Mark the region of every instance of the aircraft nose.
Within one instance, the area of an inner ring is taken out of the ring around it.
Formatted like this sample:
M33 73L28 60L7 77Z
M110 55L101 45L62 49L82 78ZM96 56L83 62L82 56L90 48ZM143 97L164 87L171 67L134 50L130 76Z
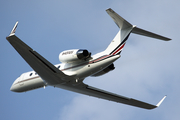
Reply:
M17 85L12 84L11 89L10 87L10 91L17 92L19 92L19 89L18 89Z
M10 89L10 91L16 92L16 90L13 84Z
M19 87L18 82L20 78L18 77L13 83L10 89L10 91L17 92L19 92Z

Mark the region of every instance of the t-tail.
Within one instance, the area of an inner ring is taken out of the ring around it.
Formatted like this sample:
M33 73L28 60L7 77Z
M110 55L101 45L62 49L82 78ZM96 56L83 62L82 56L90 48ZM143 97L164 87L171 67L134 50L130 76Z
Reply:
M116 55L120 54L122 50L125 45L128 38L131 32L132 33L133 33L145 36L154 38L166 41L172 40L170 38L164 37L160 35L147 31L137 27L136 26L131 24L115 12L110 8L106 10L107 12L114 21L116 24L120 29L116 36L115 37L104 52L109 55Z

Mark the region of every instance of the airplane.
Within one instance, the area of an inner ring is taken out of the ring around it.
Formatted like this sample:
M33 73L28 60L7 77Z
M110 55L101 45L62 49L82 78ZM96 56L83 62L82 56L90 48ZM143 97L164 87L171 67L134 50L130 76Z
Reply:
M167 41L171 40L171 39L142 29L130 23L123 18L110 8L106 10L106 11L114 21L119 28L119 30L117 34L106 49L103 51L94 55L90 55L92 53L85 49L79 49L65 50L59 54L59 59L62 64L53 65L47 60L17 37L15 33L18 23L16 23L8 37L5 37L8 41L21 56L30 66L34 71L27 72L20 75L13 83L10 90L16 92L24 92L43 87L50 86L59 88L79 93L115 102L133 106L146 109L153 109L159 107L160 105L166 97L165 95L156 106L154 105L134 99L123 96L93 87L86 84L82 81L87 77L92 76L97 77L106 74L111 71L115 69L113 62L120 58L120 54L125 45L127 40L131 33L137 34L162 40Z

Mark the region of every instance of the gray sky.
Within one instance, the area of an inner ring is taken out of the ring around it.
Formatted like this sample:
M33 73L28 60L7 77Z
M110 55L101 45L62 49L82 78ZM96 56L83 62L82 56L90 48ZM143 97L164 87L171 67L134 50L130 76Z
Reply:
M88 0L84 1L80 0L75 1L71 0L61 1L56 0L20 1L7 0L5 1L0 1L0 16L1 20L0 27L0 38L1 42L0 47L0 53L1 57L0 62L1 69L0 82L0 119L5 120L17 119L30 120L34 119L53 120L109 120L132 120L136 119L141 120L150 120L154 119L163 120L167 120L171 119L176 120L180 119L179 113L180 109L180 73L179 75L180 67L180 46L179 34L180 22L180 17L179 13L180 9L180 1L176 0L168 0L164 1L160 0L131 0L127 1L121 0L102 1ZM121 58L115 62L115 70L101 77L89 77L84 81L89 85L125 96L130 97L150 103L157 104L164 95L168 96L159 108L152 110L146 110L105 100L79 94L56 88L50 87L35 90L24 93L16 93L9 91L10 87L14 80L24 72L33 70L28 65L5 39L9 34L14 24L18 19L19 23L16 33L17 36L52 63L55 64L59 63L58 56L63 50L74 49L87 49L94 54L105 49L117 33L118 28L106 12L106 8L111 8L131 23L141 28L172 38L172 41L166 42L142 36L131 34L121 54Z

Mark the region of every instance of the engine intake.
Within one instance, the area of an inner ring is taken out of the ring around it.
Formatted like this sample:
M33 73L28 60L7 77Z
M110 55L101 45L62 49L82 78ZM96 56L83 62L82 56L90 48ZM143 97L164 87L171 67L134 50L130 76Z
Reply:
M77 56L79 59L83 59L87 57L89 57L89 52L86 50L78 50L77 52Z

